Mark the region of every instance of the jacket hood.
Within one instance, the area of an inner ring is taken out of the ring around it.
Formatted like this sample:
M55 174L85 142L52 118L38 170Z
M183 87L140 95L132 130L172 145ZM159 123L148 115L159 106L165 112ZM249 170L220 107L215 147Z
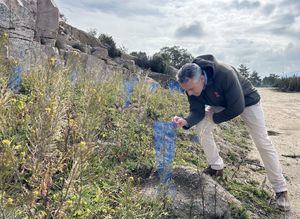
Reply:
M213 55L208 54L206 55L201 55L195 58L192 62L198 65L206 72L208 79L208 83L210 83L215 76L217 61Z

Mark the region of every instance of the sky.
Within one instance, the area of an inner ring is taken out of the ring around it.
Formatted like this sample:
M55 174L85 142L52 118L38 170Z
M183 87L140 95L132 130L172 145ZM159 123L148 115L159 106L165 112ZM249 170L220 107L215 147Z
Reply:
M236 66L243 64L249 67L251 72L255 70L262 76L266 76L272 73L280 74L284 72L291 72L300 71L300 0L214 0L208 1L200 0L83 0L55 0L60 12L65 15L69 24L85 31L96 29L98 33L104 33L112 36L119 47L125 47L129 53L133 51L142 51L151 56L165 46L179 46L189 51L194 57L204 54L213 54L219 61Z

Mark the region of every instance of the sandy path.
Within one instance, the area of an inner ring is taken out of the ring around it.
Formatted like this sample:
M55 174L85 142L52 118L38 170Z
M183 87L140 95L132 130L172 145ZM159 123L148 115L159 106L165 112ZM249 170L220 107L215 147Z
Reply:
M300 158L288 158L281 155L300 155L300 93L288 93L278 92L272 89L260 88L259 92L262 98L262 104L265 116L266 124L268 130L278 132L279 134L275 136L271 136L271 139L278 152L283 169L284 174L287 178L290 199L292 207L291 218L300 218ZM251 153L251 157L259 158L256 148Z

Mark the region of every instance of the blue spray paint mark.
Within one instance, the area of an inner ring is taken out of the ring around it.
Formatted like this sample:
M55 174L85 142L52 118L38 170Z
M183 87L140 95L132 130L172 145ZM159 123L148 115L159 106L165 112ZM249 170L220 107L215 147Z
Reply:
M73 88L76 86L78 78L78 71L75 69L73 69L71 73L70 78L71 84Z
M154 93L159 87L160 89L160 85L157 83L153 82L149 85L149 89L151 93Z
M12 69L12 73L10 78L9 81L8 85L10 89L17 92L19 91L22 77L22 66L14 66Z
M191 139L191 141L196 143L200 143L200 136L198 135L193 135Z
M171 189L174 188L171 183L172 171L172 165L174 160L176 148L176 124L172 122L162 122L156 121L153 126L154 132L154 141L155 153L156 167L158 174L160 182L163 186L167 186Z
M175 81L177 80L171 79L167 82L167 86L170 91L176 91L182 93L184 93L184 89L182 88L181 87L179 83L180 82Z
M131 96L134 89L134 87L137 83L138 82L138 78L137 77L133 77L133 78L129 80L125 80L123 83L123 93L125 101L124 109L130 107L128 106L132 104L131 100Z

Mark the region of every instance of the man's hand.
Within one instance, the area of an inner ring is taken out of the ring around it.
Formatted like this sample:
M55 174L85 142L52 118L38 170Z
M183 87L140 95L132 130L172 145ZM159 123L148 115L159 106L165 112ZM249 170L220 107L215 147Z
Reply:
M177 127L182 127L187 125L187 122L184 118L176 116L171 120L176 123Z

